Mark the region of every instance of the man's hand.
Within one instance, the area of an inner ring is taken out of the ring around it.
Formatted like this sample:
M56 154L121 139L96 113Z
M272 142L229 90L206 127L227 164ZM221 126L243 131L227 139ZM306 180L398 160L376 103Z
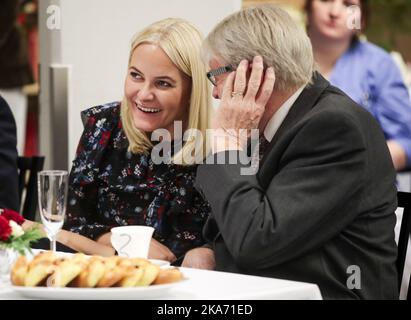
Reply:
M210 270L214 270L215 266L215 259L214 252L212 249L206 248L196 248L187 252L183 261L182 266L183 267L202 269Z
M150 245L148 257L150 259L157 259L169 261L171 263L175 261L176 259L175 255L164 245L154 239L152 239L150 243Z
M213 122L213 127L216 137L221 137L221 131L223 130L228 139L223 143L217 143L211 147L214 153L230 149L242 149L247 144L247 132L258 127L261 119L265 111L265 108L273 92L275 83L275 76L274 69L271 67L264 71L263 58L257 55L253 60L250 78L247 83L247 73L249 70L249 64L247 60L243 60L239 65L236 71L231 73L227 78L224 84L220 105L216 112ZM241 130L246 133L242 134Z

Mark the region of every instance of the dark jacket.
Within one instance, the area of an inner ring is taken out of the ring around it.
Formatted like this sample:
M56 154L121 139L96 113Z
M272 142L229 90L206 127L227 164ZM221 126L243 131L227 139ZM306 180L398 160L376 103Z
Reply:
M272 141L262 160L258 174L249 176L240 175L240 165L201 165L198 170L197 186L212 206L212 214L205 227L204 233L214 246L218 270L314 283L318 285L325 299L398 299L397 276L395 264L397 252L394 236L396 201L395 172L383 133L372 115L354 103L349 97L316 73L313 85L307 86L294 104ZM357 281L353 281L352 270L357 270Z
M6 208L19 211L18 181L17 166L16 132L16 127L14 118L8 105L4 99L0 95L0 208Z

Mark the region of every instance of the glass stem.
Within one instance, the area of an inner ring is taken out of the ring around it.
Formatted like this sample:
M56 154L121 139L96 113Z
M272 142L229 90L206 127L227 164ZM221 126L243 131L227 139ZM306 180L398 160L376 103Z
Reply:
M56 240L57 236L56 235L52 237L51 236L50 243L50 249L52 252L56 252Z

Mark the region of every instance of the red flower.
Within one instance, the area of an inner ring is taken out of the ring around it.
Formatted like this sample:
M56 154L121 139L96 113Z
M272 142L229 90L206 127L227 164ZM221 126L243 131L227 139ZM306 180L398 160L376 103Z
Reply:
M2 216L0 216L0 240L3 241L7 241L10 236L12 232L12 230L7 219Z
M18 224L21 225L24 223L25 219L18 213L10 209L4 209L1 215L4 218L9 221L12 220Z

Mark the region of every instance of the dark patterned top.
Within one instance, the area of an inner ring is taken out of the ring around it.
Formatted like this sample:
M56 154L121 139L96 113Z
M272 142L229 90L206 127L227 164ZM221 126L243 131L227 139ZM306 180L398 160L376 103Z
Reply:
M85 128L79 143L76 155L70 175L70 182L66 224L63 228L94 239L107 232L114 226L145 225L155 227L154 238L167 246L178 257L190 249L203 245L202 229L210 211L209 205L194 188L196 166L182 166L171 164L154 164L149 155L141 155L128 152L128 141L122 128L120 117L120 105L118 102L91 108L81 113Z

